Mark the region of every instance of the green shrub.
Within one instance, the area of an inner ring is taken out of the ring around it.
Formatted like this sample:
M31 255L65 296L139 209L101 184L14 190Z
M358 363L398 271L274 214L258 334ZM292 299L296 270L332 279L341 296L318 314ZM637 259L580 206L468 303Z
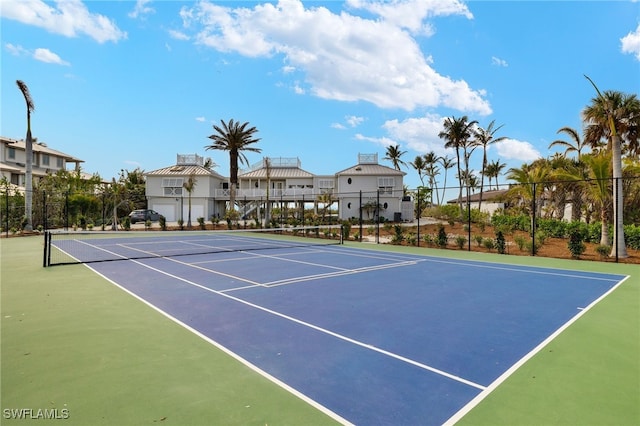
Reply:
M491 218L491 222L492 226L497 227L505 227L511 230L530 231L530 216L525 214L512 215L500 214L494 214Z
M524 251L524 250L526 246L526 239L521 235L516 235L514 238L514 242L515 242L517 246L520 251Z
M577 259L583 254L586 249L586 246L583 241L584 237L583 232L579 228L575 228L570 231L569 238L568 247L571 253L572 257Z
M427 246L432 246L434 243L435 239L433 235L431 234L426 234L423 236L423 240Z
M475 235L473 238L476 243L478 247L482 246L483 238L481 235Z
M448 239L448 238L447 234L443 225L440 225L438 229L438 233L436 239L436 245L441 248L442 248L446 247Z
M159 225L161 229L161 230L165 231L167 230L166 219L164 216L160 216L159 219Z
M499 254L505 254L506 250L506 243L504 235L501 231L497 231L496 233L495 246Z
M462 249L467 241L467 238L465 237L466 236L458 235L455 240L456 246L460 249Z
M631 248L635 250L640 250L640 226L632 224L628 225L625 225L624 228L625 242L627 247Z
M199 217L198 216L197 221L199 225L200 229L205 230L205 221L204 217Z
M487 249L491 251L492 250L496 247L495 244L494 240L490 238L487 238L483 240L483 246Z
M404 239L403 230L402 226L398 224L397 224L395 225L394 226L394 235L392 238L391 242L394 244L401 244Z
M611 251L611 247L607 245L597 245L595 249L596 253L599 255L601 260L609 256L609 255Z

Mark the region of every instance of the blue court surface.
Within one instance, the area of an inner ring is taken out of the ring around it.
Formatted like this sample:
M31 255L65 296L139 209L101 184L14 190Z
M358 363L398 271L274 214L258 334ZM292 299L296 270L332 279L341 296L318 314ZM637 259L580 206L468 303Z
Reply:
M519 364L622 281L624 276L448 259L339 246L284 248L93 263L90 267L114 283L176 321L344 423L364 425L441 425L461 414L475 398L490 391Z

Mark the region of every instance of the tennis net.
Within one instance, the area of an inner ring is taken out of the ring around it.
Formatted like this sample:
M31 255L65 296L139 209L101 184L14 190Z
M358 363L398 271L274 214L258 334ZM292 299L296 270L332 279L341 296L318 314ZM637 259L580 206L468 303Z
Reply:
M121 260L142 259L246 251L282 249L339 244L343 243L340 225L333 226L313 226L280 228L213 231L47 231L44 236L43 266L114 261Z

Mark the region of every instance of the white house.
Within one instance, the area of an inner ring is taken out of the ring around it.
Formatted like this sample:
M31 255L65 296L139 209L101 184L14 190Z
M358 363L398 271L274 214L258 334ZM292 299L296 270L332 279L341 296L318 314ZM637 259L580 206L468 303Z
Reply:
M269 211L276 203L285 208L293 204L297 209L311 202L316 210L323 196L338 204L339 219L360 218L360 203L365 206L362 210L362 219L375 219L376 215L387 220L401 219L411 221L413 209L403 205L403 178L406 173L378 164L377 154L360 154L357 165L331 175L315 175L301 168L301 163L298 158L266 157L249 168L239 172L236 199L241 217L257 216L264 220L264 210ZM188 208L187 204L188 196L183 186L191 174L196 180L196 185L191 194L191 206L192 222L199 216L209 220L211 216L224 217L229 196L229 179L203 167L203 158L197 155L178 155L177 164L146 173L146 193L149 207L164 215L170 221L181 219L187 221Z
M226 203L229 199L227 185L228 179L213 171L204 167L204 158L197 155L182 155L178 154L176 164L156 170L145 173L146 181L146 195L148 202L148 208L152 209L163 215L169 221L183 220L186 225L188 221L189 211L189 203L191 203L191 219L194 225L200 216L208 222L212 216L224 217ZM194 186L190 193L183 187L191 176L194 180Z
M340 219L360 218L362 204L362 220L375 220L378 214L380 218L396 221L413 219L413 209L403 209L402 203L404 198L403 178L406 173L389 167L378 164L377 154L360 154L356 165L335 173L336 191L339 201L339 215ZM407 217L410 213L411 217Z

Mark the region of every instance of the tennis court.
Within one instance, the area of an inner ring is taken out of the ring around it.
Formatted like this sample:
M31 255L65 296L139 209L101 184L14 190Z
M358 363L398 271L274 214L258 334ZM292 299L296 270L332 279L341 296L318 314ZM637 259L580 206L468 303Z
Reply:
M177 233L176 239L133 238L129 235L92 239L69 238L53 242L74 259L124 260L88 264L97 273L213 344L220 347L341 422L359 424L439 424L455 421L549 340L627 278L623 275L575 271L441 258L333 245L331 241L293 242L291 236L253 239L248 233L226 234L219 240L200 233Z

